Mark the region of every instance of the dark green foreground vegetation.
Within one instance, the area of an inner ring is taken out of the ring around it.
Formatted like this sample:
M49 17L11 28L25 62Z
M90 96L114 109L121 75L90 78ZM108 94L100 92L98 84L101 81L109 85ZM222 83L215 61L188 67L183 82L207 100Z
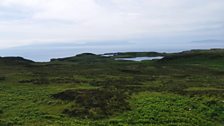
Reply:
M44 63L38 63L18 57L16 58L0 58L0 126L20 125L24 126L43 126L47 125L58 126L67 126L71 125L78 126L92 126L97 125L101 126L108 125L134 125L139 126L143 125L156 126L224 126L224 50L220 49L215 50L197 50L171 54L161 53L119 53L112 57L107 57L91 54L83 54L73 57L58 59L54 59L50 62ZM137 62L131 61L117 61L113 59L116 57L134 57L136 56L165 56L165 59L157 60Z

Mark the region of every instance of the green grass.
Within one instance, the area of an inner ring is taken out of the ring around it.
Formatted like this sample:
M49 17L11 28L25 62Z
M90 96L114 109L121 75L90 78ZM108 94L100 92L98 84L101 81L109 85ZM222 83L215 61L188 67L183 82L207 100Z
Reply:
M217 88L211 87L191 87L185 90L188 91L224 91L224 89Z
M123 115L119 117L121 122L123 122L129 125L190 125L204 125L208 126L221 125L220 123L215 121L216 118L224 119L223 112L214 109L218 106L222 108L224 107L223 103L219 105L221 99L214 99L203 97L205 98L198 99L186 97L183 96L166 93L152 93L144 92L139 94L134 96L133 95L133 99L131 99L132 107L133 105L133 110L129 112L124 113ZM212 101L216 101L217 103L213 105L210 106L208 103ZM217 113L216 117L212 114Z
M72 121L72 119L61 114L62 110L66 108L71 106L71 103L58 100L55 100L50 97L53 94L64 90L67 89L73 88L78 89L87 89L92 88L92 87L85 85L76 86L68 85L41 85L43 86L35 85L14 85L6 84L8 85L1 84L0 89L1 89L0 96L0 102L1 100L0 108L3 112L1 115L1 122L0 124L5 122L6 124L21 125L43 125L52 124L56 125L62 123L66 124L71 122L65 120L70 120L75 124L80 121L76 120Z
M158 126L156 125L167 126L220 126L224 124L224 61L224 51L220 50L199 50L194 51L170 54L160 54L166 56L164 59L158 60L138 62L128 61L118 61L112 60L116 57L110 57L106 58L101 56L90 54L84 54L72 57L61 59L55 59L50 62L44 63L36 63L20 58L0 58L0 126L20 125L23 126L44 126L48 125L57 126L69 125L79 126L92 126L97 125L101 126L108 125L132 125L136 126L147 125ZM123 53L116 56L126 56L160 55L156 53L147 53ZM68 100L51 97L70 90L74 92L66 94L66 98L71 97L72 99ZM65 110L69 110L66 114Z

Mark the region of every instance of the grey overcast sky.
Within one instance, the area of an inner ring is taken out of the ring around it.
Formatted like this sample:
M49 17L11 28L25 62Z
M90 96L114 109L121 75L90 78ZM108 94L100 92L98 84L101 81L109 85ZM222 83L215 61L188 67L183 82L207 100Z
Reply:
M144 45L154 45L154 46L174 44L180 45L190 41L193 44L204 39L208 45L207 39L217 41L224 40L224 0L0 0L0 50L10 48L15 48L32 45L47 45L68 43L77 44L83 43L90 44L99 41L104 43L102 44L111 44L119 42L136 43L143 41Z

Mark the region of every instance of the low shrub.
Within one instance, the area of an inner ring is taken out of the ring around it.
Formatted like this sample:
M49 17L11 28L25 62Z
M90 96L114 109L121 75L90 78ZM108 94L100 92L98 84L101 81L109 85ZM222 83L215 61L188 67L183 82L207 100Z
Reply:
M79 105L79 106L68 108L63 111L64 114L68 114L70 116L78 117L83 118L98 119L108 117L117 113L119 113L130 109L129 104L126 99L128 98L128 95L127 95L122 91L115 88L101 88L103 89L99 89L79 90L67 90L63 92L61 92L57 94L53 94L52 97L58 99L70 101L73 101Z
M0 77L0 81L4 81L6 78L7 77L1 76Z

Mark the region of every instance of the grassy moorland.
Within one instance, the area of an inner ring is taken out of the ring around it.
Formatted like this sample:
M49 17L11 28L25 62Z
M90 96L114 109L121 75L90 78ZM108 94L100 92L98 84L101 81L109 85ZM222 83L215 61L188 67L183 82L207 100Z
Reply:
M224 50L220 49L215 49L211 50L195 50L169 54L152 52L146 53L118 53L114 56L108 57L86 53L72 57L57 59L52 59L51 62L39 63L28 60L18 57L4 57L0 58L0 126L12 126L16 125L27 126L43 126L47 125L56 126L87 126L122 125L144 126L142 125L157 126L220 126L224 125ZM118 61L113 59L119 57L134 57L137 56L165 56L164 59L138 62L132 61Z

